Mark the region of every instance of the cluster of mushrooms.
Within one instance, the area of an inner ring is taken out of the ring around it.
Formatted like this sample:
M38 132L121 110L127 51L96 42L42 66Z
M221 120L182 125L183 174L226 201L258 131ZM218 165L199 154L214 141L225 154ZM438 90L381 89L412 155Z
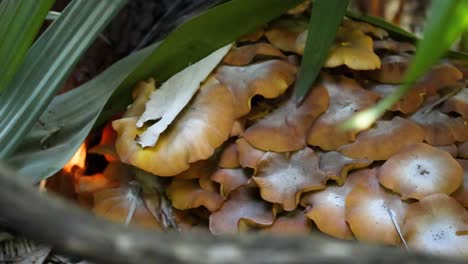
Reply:
M134 90L134 102L121 117L105 128L101 143L94 151L104 153L110 164L102 174L78 178L76 189L84 199L91 199L94 213L114 220L162 230L169 228L197 231L208 230L214 234L234 234L245 231L303 235L318 230L336 238L394 245L406 243L409 248L444 255L468 257L468 108L467 70L460 62L442 61L414 85L413 89L368 130L341 130L342 123L357 112L368 108L399 87L415 49L413 45L391 39L386 31L368 24L344 19L320 76L302 103L297 105L292 89L296 79L307 36L308 6L302 6L239 40L205 81L190 103L162 135L155 146L142 148L136 140L147 127L138 128L136 124L151 94L156 88L153 80L140 82Z

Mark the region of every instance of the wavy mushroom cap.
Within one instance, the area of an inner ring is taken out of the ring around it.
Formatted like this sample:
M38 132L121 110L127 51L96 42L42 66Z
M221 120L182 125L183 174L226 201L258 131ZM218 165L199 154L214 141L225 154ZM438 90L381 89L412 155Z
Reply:
M342 146L337 150L345 155L352 158L363 158L371 160L387 160L397 153L406 146L421 142L424 140L425 134L424 130L420 127L412 122L397 116L389 121L377 121L374 127L357 135L356 139L353 143Z
M456 160L462 167L464 172L463 183L458 189L457 191L452 194L452 198L453 196L460 204L466 208L468 208L468 160L460 159Z
M296 77L297 67L289 62L278 60L270 60L246 66L219 66L215 72L214 77L224 86L228 88L234 98L234 106L235 112L234 114L236 119L250 112L251 106L251 99L256 95L260 95L266 98L276 98L285 92L290 85L294 82Z
M296 210L280 216L278 216L272 225L261 229L261 233L268 233L282 235L304 235L309 234L312 230L312 226L311 221L307 218L302 210Z
M400 55L386 55L381 60L381 66L379 69L367 72L366 75L372 80L387 84L399 84L403 82L403 78L410 63L410 59L408 56Z
M465 88L452 97L446 100L442 108L442 111L447 113L452 112L454 112L459 114L466 119L468 119L468 88Z
M358 240L362 241L392 245L396 245L400 242L400 238L390 215L389 211L393 214L396 222L399 226L402 226L407 206L401 201L400 197L387 191L379 185L378 179L374 176L369 178L365 183L361 182L355 185L346 198L345 217L353 233Z
M319 159L317 154L310 148L306 148L302 150L289 155L271 152L265 154L259 163L256 173L252 178L259 187L262 198L267 201L281 205L284 210L291 211L297 207L301 194L308 191L322 189L326 187L325 183L328 179L325 173L319 169Z
M231 143L223 150L220 156L218 165L220 168L233 169L237 168L241 166L239 162L239 152L235 143Z
M266 153L266 152L255 148L244 138L239 138L236 142L237 147L239 154L239 162L243 168L252 168L250 169L256 170L259 162Z
M279 49L270 44L266 43L255 43L234 48L230 50L223 60L225 64L237 66L243 66L251 63L254 59L261 58L272 58L285 59L286 57Z
M364 158L360 158L354 159L355 158L350 158L338 152L334 151L322 153L320 155L319 168L326 173L327 177L335 181L340 186L344 184L348 176L349 171L356 169L362 168L366 167L372 163L372 161Z
M388 32L381 28L377 27L365 22L361 22L348 19L344 19L346 20L343 20L342 25L343 27L349 30L358 30L367 35L369 35L378 39L382 39L388 37Z
M220 184L220 191L221 195L225 198L233 191L242 186L246 186L249 182L250 176L243 168L238 168L234 169L220 169L215 172L211 177L212 180Z
M468 159L468 142L463 142L465 143L461 143L457 146L458 150L458 157L466 159Z
M410 248L413 249L425 251L432 254L444 255L452 257L461 257L468 258L468 236L462 233L468 230L468 211L454 199L444 194L434 194L429 196L424 197L420 201L409 206L403 228L404 236Z
M272 225L275 219L275 215L271 204L269 204L260 199L256 190L250 187L242 187L235 190L229 195L228 199L224 202L219 210L211 214L209 218L209 229L214 234L235 234L243 230L247 227L256 227Z
M379 97L376 93L364 89L355 81L343 76L332 76L323 74L322 78L322 82L327 90L329 97L329 106L326 112L319 117L314 123L308 133L307 143L313 146L317 146L325 150L336 150L341 146L349 143L355 140L355 136L359 131L356 130L344 131L341 128L342 123L359 111L367 108L373 105Z
M282 152L295 151L302 149L307 146L306 142L307 132L316 118L327 110L329 101L327 90L321 85L317 85L311 89L304 101L298 107L295 97L291 96L275 110L264 118L259 120L244 132L243 137L256 148L266 151Z
M265 33L265 35L270 43L276 47L284 51L291 52L302 55L304 51L305 40L304 36L307 36L308 21L304 18L298 18L294 19L281 19L277 20L270 24L270 25Z
M166 194L171 201L173 207L177 209L182 210L197 208L203 206L212 212L217 210L221 205L223 199L220 194L214 192L210 192L202 189L196 180L182 180L175 177L170 184L166 190Z
M406 146L405 148L385 162L380 169L378 177L381 184L387 188L399 193L403 199L413 198L418 200L431 194L442 193L450 194L459 188L463 180L463 169L450 154L423 143Z
M174 176L188 169L191 163L209 158L214 152L214 150L227 140L235 119L232 103L232 96L228 90L213 78L209 78L202 86L189 106L182 112L171 126L161 135L157 144L153 147L143 148L135 141L141 130L136 127L137 117L132 117L120 119L113 122L113 128L117 132L116 149L122 161L130 164L159 176Z
M379 50L384 50L399 54L404 53L411 52L415 52L416 48L413 44L406 42L395 41L395 40L388 38L389 39L378 40L374 40L374 50L378 51Z
M376 173L376 169L363 169L350 174L343 186L328 186L325 190L311 192L304 195L300 202L302 206L306 207L306 213L307 217L314 221L320 231L324 233L341 239L345 239L349 240L355 238L345 219L345 207L346 197L356 184L360 182L367 182L369 177L375 177Z

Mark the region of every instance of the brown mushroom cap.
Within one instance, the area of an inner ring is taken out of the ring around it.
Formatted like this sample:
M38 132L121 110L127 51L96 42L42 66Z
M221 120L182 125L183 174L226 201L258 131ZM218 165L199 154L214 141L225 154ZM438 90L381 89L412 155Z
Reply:
M456 192L455 192L451 195L462 205L467 208L468 208L468 160L460 159L456 160L462 167L464 172L463 183Z
M429 111L419 111L413 114L410 118L410 120L416 123L426 131L425 141L434 146L450 145L456 142L463 142L468 141L468 120L462 117L452 117L442 113L436 109L433 109Z
M302 36L299 40L300 35L307 36L308 20L303 17L292 19L281 19L277 20L270 24L268 28L265 33L265 35L270 43L276 47L284 51L293 52L297 53L302 55L304 51L304 46L305 40Z
M189 106L179 116L166 132L161 135L157 144L153 147L142 148L135 139L141 131L136 126L137 117L132 117L120 119L113 122L113 128L117 132L116 149L122 161L130 164L159 176L174 176L189 168L190 163L209 158L214 152L228 137L234 122L232 100L232 96L229 91L213 78L209 78L202 86Z
M364 158L355 159L347 157L340 153L335 151L331 151L329 152L321 153L320 155L319 168L326 173L327 177L335 181L340 186L344 184L348 176L348 172L352 170L361 168L366 167L372 163L372 161Z
M277 60L271 60L246 66L221 66L217 68L214 76L220 83L228 88L234 98L233 98L236 119L247 114L250 110L250 99L256 95L261 95L266 98L274 98L284 93L289 86L294 82L297 70L296 66L285 61Z
M174 178L171 183L166 190L166 194L171 201L174 208L181 210L196 208L203 206L212 212L218 209L221 205L222 201L222 197L217 193L207 191L201 188L196 180L182 180Z
M240 168L234 169L220 169L215 172L211 177L212 180L220 184L220 192L223 197L227 197L232 191L240 187L248 184L250 176L244 169Z
M381 184L386 187L400 194L404 200L409 198L420 199L426 196L437 193L443 193L450 194L459 188L463 180L463 169L449 153L442 151L423 143L419 143L405 147L398 153L385 162L380 169L378 177Z
M354 141L357 130L343 131L341 127L344 121L359 111L367 108L373 105L379 97L376 93L365 90L357 83L353 80L343 76L338 76L322 75L322 82L328 92L330 100L330 105L327 111L316 120L309 131L308 136L307 143L313 146L318 146L325 150L335 150L348 143Z
M429 196L424 197L420 201L409 206L403 227L404 237L411 249L421 250L433 254L444 255L452 257L468 257L468 236L457 234L457 232L468 230L468 211L454 199L444 194L434 194Z
M239 154L236 143L231 143L222 151L219 162L218 166L222 168L233 169L240 167L239 158Z
M388 36L388 32L381 28L377 27L374 26L368 23L346 19L342 21L342 25L343 27L349 30L358 30L364 33L365 34L370 35L376 38L381 39L382 39Z
M425 134L424 130L420 127L412 122L397 116L390 121L377 121L374 128L362 132L357 135L355 142L340 147L338 150L345 155L352 158L365 158L371 160L386 160L393 156L406 146L413 144L422 142L424 140Z
M392 84L399 84L403 82L403 78L410 63L410 60L408 56L396 55L387 55L381 59L381 66L379 69L367 72L366 75L372 80L377 81L381 83Z
M300 202L302 206L306 207L306 215L315 222L320 231L329 235L342 239L353 239L354 236L345 220L345 201L347 196L356 184L360 182L367 182L369 177L375 177L376 173L376 169L363 169L351 173L343 186L328 186L325 190L310 192L304 195Z
M440 146L436 146L437 149L444 151L448 153L453 157L456 158L458 155L458 149L456 145L454 144L449 144L451 145Z
M223 60L224 63L229 65L242 66L249 64L256 58L279 58L283 59L287 57L277 48L270 44L266 43L256 43L253 44L237 47L230 50Z
M227 200L224 202L219 210L210 215L209 220L209 229L214 234L235 234L239 232L239 228L241 225L254 226L268 226L273 224L275 216L272 205L267 203L260 199L256 190L250 187L242 187L231 192Z
M245 168L250 168L256 170L259 162L266 152L261 150L257 149L250 144L247 140L243 138L239 138L236 142L237 147L239 154L239 161L242 167Z
M292 15L298 15L303 13L308 9L310 8L311 4L311 0L307 0L297 6L289 10L288 10L287 14Z
M400 227L403 224L403 220L406 213L406 204L403 203L398 195L392 194L381 187L376 177L369 178L365 183L361 182L355 185L351 192L347 195L346 200L345 217L352 231L358 240L362 241L395 245L399 243L400 239L395 226L389 213L389 209L395 217L395 220Z
M311 233L312 229L311 221L307 218L302 210L296 210L283 215L277 217L273 224L273 225L261 229L261 233L269 233L281 235L305 235Z
M466 119L468 119L468 88L464 88L454 96L446 100L442 108L442 111L447 113L450 112L455 112L459 114Z
M468 142L465 142L458 145L458 156L461 158L468 159Z
M265 32L265 30L263 26L251 32L246 34L240 38L239 38L238 42L255 42L260 40L263 36Z
M313 87L304 101L298 107L295 97L292 96L275 110L264 118L258 121L244 132L243 137L256 148L267 151L284 152L300 150L306 147L306 134L315 119L328 109L328 93L324 86L318 85Z
M324 66L330 68L345 65L350 68L356 70L372 70L380 68L381 64L380 58L374 53L373 46L373 39L364 34L361 30L355 29L351 29L344 27L339 27L335 40L330 49L330 51L325 63Z
M270 202L280 204L285 211L293 211L298 205L301 193L313 190L323 189L327 180L326 174L319 169L319 159L317 154L310 148L306 148L292 154L288 157L284 154L269 152L265 154L259 163L256 174L252 178L260 188L260 192L263 199Z
M406 42L395 41L395 40L388 38L389 39L378 40L374 40L374 50L385 50L390 51L396 53L415 52L416 48L413 44Z
M122 186L122 187L111 189L107 189L94 193L94 205L93 212L97 215L118 223L125 223L132 206L133 202L130 198L131 189L127 186ZM159 223L156 219L146 207L144 203L140 198L134 202L136 202L136 206L131 219L130 224L145 228L158 229L162 229Z
M108 164L103 172L94 175L78 177L75 181L75 190L78 194L87 193L92 193L112 188L116 188L125 184L132 178L131 167L127 165L117 161Z

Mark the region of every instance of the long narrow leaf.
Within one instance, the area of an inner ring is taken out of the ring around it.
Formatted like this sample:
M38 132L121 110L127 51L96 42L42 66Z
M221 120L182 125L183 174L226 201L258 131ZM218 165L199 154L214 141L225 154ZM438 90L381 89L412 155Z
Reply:
M20 174L35 176L32 180L37 181L45 178L60 170L85 139L110 96L118 88L113 100L105 113L103 121L116 112L124 110L130 99L131 90L136 81L153 76L162 81L189 65L206 56L214 50L227 44L269 21L302 2L301 0L288 1L280 0L233 0L208 11L201 15L187 22L175 31L159 45L154 45L133 54L115 64L96 78L76 89L55 98L45 113L41 116L41 120L27 136L20 147L8 161L18 169Z
M298 79L295 88L296 98L300 101L308 92L319 73L328 55L331 46L335 38L336 33L345 13L349 0L316 0L314 4L309 24L307 40Z
M21 68L11 83L0 96L0 143L0 158L5 158L12 153L22 139L29 131L52 100L55 93L62 85L83 53L104 27L126 2L126 0L102 0L98 1L74 0L31 48L27 55Z
M416 43L420 40L416 35L405 30L400 27L393 24L379 17L370 16L362 14L357 13L352 11L347 11L346 16L350 18L368 23L379 27L384 29L388 32L391 37L397 40L406 41L412 43ZM446 55L449 58L455 59L468 60L468 53L453 51L449 50Z
M414 83L435 63L445 54L456 40L468 26L468 0L455 0L451 1L439 0L433 0L428 21L425 28L423 40L418 43L416 53L408 70L405 75L404 82L400 88L382 100L375 106L356 115L347 122L344 127L354 127L367 128L379 117L409 91Z
M6 87L13 78L16 72L19 68L28 50L32 44L47 14L55 0L43 0L39 1L23 0L4 0L0 2L0 79L0 92Z

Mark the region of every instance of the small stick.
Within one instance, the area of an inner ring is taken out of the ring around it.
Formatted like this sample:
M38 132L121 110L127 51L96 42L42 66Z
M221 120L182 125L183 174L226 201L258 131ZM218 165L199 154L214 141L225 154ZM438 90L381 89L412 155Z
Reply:
M393 224L394 225L397 232L405 247L408 252L409 250L409 248L402 234L393 212L390 208L387 208L387 211Z

